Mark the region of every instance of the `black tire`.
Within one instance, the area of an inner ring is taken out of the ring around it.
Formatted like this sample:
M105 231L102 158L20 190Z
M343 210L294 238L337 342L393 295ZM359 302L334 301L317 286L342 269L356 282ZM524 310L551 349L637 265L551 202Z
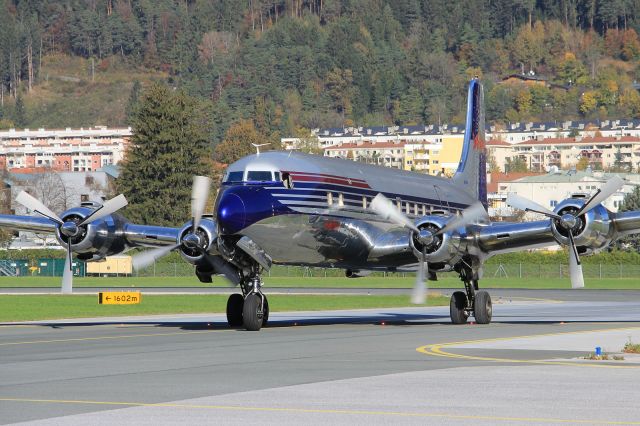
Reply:
M465 309L467 306L467 298L465 292L457 291L452 294L450 301L450 314L451 320L453 324L463 324L467 323L468 315L467 311Z
M490 324L492 317L492 303L490 295L487 291L479 291L475 293L474 310L474 316L477 324Z
M253 293L247 296L244 301L243 312L243 318L245 329L249 331L258 331L261 329L263 322L263 314L260 310L261 306L261 298L259 294Z
M262 328L267 327L268 323L269 315L269 306L267 297L265 294L264 298L263 315L262 324Z
M231 295L228 299L226 308L227 320L230 327L238 327L243 325L243 311L244 299L242 295L237 293Z

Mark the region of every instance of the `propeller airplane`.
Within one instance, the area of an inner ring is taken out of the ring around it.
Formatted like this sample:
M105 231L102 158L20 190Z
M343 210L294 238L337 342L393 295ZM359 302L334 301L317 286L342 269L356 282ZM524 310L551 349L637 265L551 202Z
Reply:
M456 271L465 287L451 296L450 315L453 324L463 324L473 315L477 323L486 324L492 320L492 302L488 292L479 288L484 262L492 255L560 244L569 248L571 286L577 288L584 286L580 257L602 250L621 236L640 232L640 211L612 213L601 204L625 183L621 178L613 178L588 199L581 195L572 196L558 204L553 211L512 193L507 201L512 207L542 214L545 220L513 223L489 221L487 214L486 163L482 85L476 77L469 84L465 134L460 162L455 175L450 179L343 160L293 152L259 151L230 165L227 169L211 215L205 214L211 180L205 177L195 176L192 192L192 219L179 228L130 223L117 212L128 203L122 194L102 204L86 203L57 215L33 197L23 192L15 199L39 216L0 215L0 227L54 234L67 253L62 290L66 294L72 290L71 258L73 254L83 261L97 261L136 247L147 247L151 249L134 256L132 265L139 270L174 250L195 267L195 274L201 282L211 283L213 276L220 275L241 291L228 297L227 319L230 326L258 330L268 323L269 307L260 276L274 264L342 268L350 278L366 276L373 271L416 272L416 280L411 299L415 303L424 303L427 295L426 281L436 279L439 272Z

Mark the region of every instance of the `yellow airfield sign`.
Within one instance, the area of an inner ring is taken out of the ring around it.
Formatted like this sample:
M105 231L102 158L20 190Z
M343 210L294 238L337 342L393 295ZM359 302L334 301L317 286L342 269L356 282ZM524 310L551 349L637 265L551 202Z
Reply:
M137 292L99 292L99 304L139 304L141 301L141 294L138 290Z

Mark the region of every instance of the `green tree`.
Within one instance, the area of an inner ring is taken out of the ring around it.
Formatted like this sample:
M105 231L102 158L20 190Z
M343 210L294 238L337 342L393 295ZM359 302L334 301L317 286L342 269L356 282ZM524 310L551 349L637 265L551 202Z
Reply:
M136 222L175 226L188 220L190 213L190 198L193 175L205 175L208 171L205 162L210 154L210 145L207 137L209 132L203 112L204 108L198 102L181 91L175 91L163 83L155 83L141 94L141 98L132 118L133 135L126 160L123 164L121 174L117 181L118 191L124 193L129 201L126 213L129 218Z
M16 100L14 110L14 122L17 127L22 128L26 127L27 125L26 109L23 100L22 95L19 94Z
M636 185L630 193L626 194L619 209L620 212L636 210L640 210L640 186ZM637 252L640 252L640 234L634 234L623 237L616 242L617 248L631 249Z
M526 161L522 157L518 156L514 156L506 159L505 168L505 173L520 173L528 171L528 167Z
M131 124L136 107L139 99L142 88L140 81L136 79L133 84L127 104L125 110L126 118L128 124Z

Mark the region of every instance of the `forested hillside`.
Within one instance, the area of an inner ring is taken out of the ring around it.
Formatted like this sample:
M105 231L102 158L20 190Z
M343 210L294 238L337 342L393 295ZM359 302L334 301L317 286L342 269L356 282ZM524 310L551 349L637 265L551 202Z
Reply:
M633 87L640 57L640 0L469 0L465 1L367 0L0 0L0 93L2 97L0 125L64 127L69 125L94 124L124 125L127 119L125 111L134 78L146 82L160 79L204 101L213 125L211 140L218 143L231 123L248 118L265 137L297 134L305 128L364 125L461 122L466 81L475 74L485 77L489 120L496 122L640 116L640 95ZM551 87L496 84L504 75L532 72L556 84ZM64 68L45 73L47 66L69 62L80 66L80 75L66 76Z

